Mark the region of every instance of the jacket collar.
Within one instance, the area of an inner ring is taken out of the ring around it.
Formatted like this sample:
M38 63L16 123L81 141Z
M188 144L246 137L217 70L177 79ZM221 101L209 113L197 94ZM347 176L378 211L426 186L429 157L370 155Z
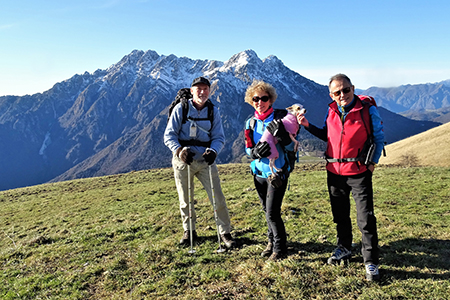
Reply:
M273 107L270 107L267 111L261 114L256 111L255 110L254 116L255 118L260 120L264 120L274 111Z

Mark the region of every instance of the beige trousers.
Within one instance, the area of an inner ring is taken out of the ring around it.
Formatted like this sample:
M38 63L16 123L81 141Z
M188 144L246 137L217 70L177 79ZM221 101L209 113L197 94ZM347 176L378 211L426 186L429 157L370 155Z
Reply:
M211 205L213 205L211 183L209 169L211 168L217 215L217 223L220 234L230 233L231 227L229 214L224 195L221 188L217 165L214 163L210 166L203 160L198 161L194 160L190 165L190 175L192 199L192 217L193 231L196 227L196 216L194 204L194 175L200 181L208 195ZM181 161L178 157L174 155L172 161L174 172L175 183L179 197L180 209L183 227L184 231L189 230L189 201L188 178L188 165Z

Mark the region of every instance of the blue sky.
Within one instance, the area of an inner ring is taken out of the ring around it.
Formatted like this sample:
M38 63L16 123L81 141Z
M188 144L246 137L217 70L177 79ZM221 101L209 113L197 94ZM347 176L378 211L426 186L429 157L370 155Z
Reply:
M373 1L330 1L326 0L292 1L261 1L231 0L224 1L134 0L41 0L10 1L0 0L0 96L32 94L49 90L55 83L68 79L74 75L107 68L135 49L142 50L153 50L162 55L186 56L195 59L209 59L225 61L235 54L252 48L262 60L271 54L277 56L285 65L302 75L321 84L327 84L328 78L338 72L347 73L357 88L398 86L404 84L432 83L450 79L450 1L383 0Z

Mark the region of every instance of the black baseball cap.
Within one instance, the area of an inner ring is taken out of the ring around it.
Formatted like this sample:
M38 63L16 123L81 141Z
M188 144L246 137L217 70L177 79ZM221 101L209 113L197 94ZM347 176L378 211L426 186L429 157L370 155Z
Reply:
M197 77L199 78L195 78L192 83L191 87L195 86L196 85L201 83L204 84L208 85L210 88L210 84L209 80L203 77Z

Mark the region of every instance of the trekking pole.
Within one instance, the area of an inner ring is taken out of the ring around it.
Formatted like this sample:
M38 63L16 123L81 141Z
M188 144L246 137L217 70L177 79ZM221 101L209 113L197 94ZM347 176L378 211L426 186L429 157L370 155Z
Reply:
M221 253L225 251L226 250L221 247L221 241L220 237L219 228L217 220L218 219L217 214L215 197L213 180L212 173L212 165L209 165L209 169L211 186L211 190L213 203L214 215L217 231L218 241L219 245L219 249L215 252Z
M190 237L190 250L187 252L191 254L196 252L193 248L193 235L192 216L192 201L191 182L190 165L187 165L188 175L188 187L189 207L189 217Z

